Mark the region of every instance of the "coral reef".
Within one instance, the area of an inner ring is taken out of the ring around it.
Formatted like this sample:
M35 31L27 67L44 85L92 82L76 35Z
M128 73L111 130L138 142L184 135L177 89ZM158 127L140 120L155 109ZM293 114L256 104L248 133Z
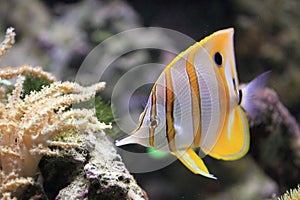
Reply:
M45 180L43 185L56 174L54 166L59 162L61 170L64 165L66 170L66 161L72 162L75 170L67 179L72 182L72 176L83 175L83 166L87 179L80 182L80 188L86 188L86 195L96 199L113 197L127 199L147 199L146 195L126 169L115 149L101 130L112 127L109 125L99 122L95 115L95 110L83 108L71 107L72 105L87 101L95 97L96 93L104 89L105 83L101 82L85 87L73 82L62 82L56 81L55 77L49 73L43 71L41 67L32 67L28 65L24 65L17 67L9 67L0 69L0 76L3 89L0 107L0 199L14 199L18 197L24 199L36 196L47 198L41 191L30 196L31 192L25 193L25 186L36 185L30 189L38 188L35 177L39 177L38 166ZM42 78L51 84L42 87L40 91L32 91L23 97L25 75ZM9 28L5 39L0 48L1 57L13 44L15 35L12 28ZM72 185L74 181L70 186L73 191L62 190L56 198L69 199L69 195L75 195ZM16 77L15 83L11 92L6 87L13 85L9 80ZM47 162L40 163L43 156L49 157ZM84 197L84 190L79 196ZM79 199L74 196L70 199ZM58 157L64 157L63 161ZM86 165L81 164L88 161Z
M27 63L32 66L41 65L44 70L50 71L60 80L72 79L82 61L92 48L110 36L125 30L143 25L170 28L191 36L196 40L214 31L227 27L235 27L235 51L240 81L244 82L267 70L272 70L269 84L277 93L272 90L265 90L257 103L264 113L261 118L251 119L251 145L249 154L243 159L228 163L204 158L215 173L221 174L217 182L212 182L189 173L176 162L166 168L153 172L134 175L151 199L238 199L242 196L246 199L256 199L269 198L283 193L289 188L295 188L299 182L299 162L297 134L300 106L298 89L300 85L299 55L299 2L295 0L284 1L280 0L258 1L239 0L227 1L190 1L187 5L185 1L175 0L171 3L165 2L154 4L134 0L122 1L88 0L64 1L34 0L22 1L1 1L0 12L0 30L13 25L18 32L17 45L1 58L1 66L19 66ZM62 156L43 156L39 165L40 175L33 176L44 180L43 189L49 199L54 199L59 192L61 198L67 198L72 187L76 188L76 197L88 197L89 188L93 191L97 191L86 177L84 167L90 160L94 160L88 150L92 149L83 134L72 132L60 135L55 140L71 142L79 141L80 147L71 148ZM173 55L166 53L160 54L154 50L139 50L123 56L112 64L112 70L106 73L102 80L114 82L127 70L144 63L168 63ZM142 39L152 39L165 46L167 41L164 35L135 35L131 39L121 40L109 47L117 49L122 43L122 49L133 46ZM136 79L155 81L157 70L151 66ZM9 93L13 87L8 80L2 79L0 83L0 99L6 99L6 89ZM26 74L22 99L32 90L36 90L38 86L30 86ZM101 92L101 97L108 101L114 85L108 82L105 91ZM27 187L25 199L32 197L38 190L37 184ZM97 115L103 110L98 110L96 101L97 118L104 122L107 113ZM117 132L113 130L104 132L116 138ZM142 101L138 99L132 107L137 108ZM101 176L94 180L102 183ZM176 47L179 52L185 48ZM28 194L28 190L35 192ZM131 146L136 149L141 147Z
M58 147L62 148L77 147L78 143L56 141L54 137L65 131L72 129L80 130L85 132L102 130L111 126L99 122L94 115L94 111L86 109L80 109L68 108L73 104L79 103L90 99L95 96L96 92L103 90L105 85L103 82L87 87L82 87L76 83L68 82L56 82L54 77L50 73L43 72L41 68L25 65L12 68L11 67L0 69L0 78L7 80L17 76L17 79L12 93L7 95L7 99L2 99L0 106L0 152L1 176L0 181L1 185L0 190L1 197L7 196L7 192L11 192L16 195L18 186L28 184L32 184L33 180L29 179L37 172L38 163L43 155L59 155L63 152L56 149L53 150L49 147ZM24 77L25 74L44 78L53 83L49 86L45 86L41 91L35 91L21 99L23 89ZM2 44L0 56L5 53L14 41L14 37L13 28L7 29L7 36Z
M0 198L5 199L27 199L31 198L48 199L76 199L88 197L94 199L147 199L147 195L136 183L125 167L115 149L102 130L107 128L111 128L111 124L100 123L97 118L103 118L107 121L112 120L111 115L103 116L108 112L102 103L98 98L96 107L97 117L94 109L81 108L80 103L86 102L95 97L96 93L104 89L105 83L101 82L85 87L73 82L60 82L51 74L43 71L41 67L32 67L28 65L23 65L18 67L9 67L0 69L0 76L2 85L0 107ZM6 38L0 47L0 56L4 54L13 44L15 35L13 29L8 28ZM15 84L11 84L10 79L16 77ZM38 90L29 91L33 84ZM38 81L49 84L41 86ZM40 175L44 177L44 181L39 180ZM13 87L11 92L6 88ZM43 187L37 183L42 181ZM25 186L31 185L25 191ZM36 77L40 79L38 80L29 77ZM23 83L27 81L27 86ZM61 169L56 172L56 168ZM27 91L23 92L25 87Z

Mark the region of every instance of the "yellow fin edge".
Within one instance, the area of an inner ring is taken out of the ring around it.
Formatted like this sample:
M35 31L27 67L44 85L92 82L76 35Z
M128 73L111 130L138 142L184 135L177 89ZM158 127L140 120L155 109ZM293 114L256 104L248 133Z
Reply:
M172 152L172 154L176 156L189 170L196 174L199 174L209 178L216 179L217 179L214 175L210 174L202 159L195 153L193 149L189 148L184 151Z

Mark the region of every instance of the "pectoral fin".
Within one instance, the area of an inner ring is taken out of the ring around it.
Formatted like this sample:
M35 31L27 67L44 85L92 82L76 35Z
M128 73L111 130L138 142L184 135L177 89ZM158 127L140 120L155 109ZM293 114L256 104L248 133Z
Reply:
M205 152L209 155L213 157L218 159L229 160L235 160L240 158L244 156L248 152L249 148L249 130L248 121L245 113L241 107L237 106L229 115L227 122L222 131L216 142L215 146L209 152Z
M216 177L209 173L209 172L202 159L195 153L193 149L189 148L184 151L172 152L186 167L194 173L196 174L200 174L206 177L216 179Z

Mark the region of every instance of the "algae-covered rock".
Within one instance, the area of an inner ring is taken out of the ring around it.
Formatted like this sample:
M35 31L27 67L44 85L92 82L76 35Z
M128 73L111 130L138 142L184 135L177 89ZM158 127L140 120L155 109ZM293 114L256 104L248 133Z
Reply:
M78 174L70 184L61 190L56 198L59 199L76 199L80 198L97 199L131 199L135 200L140 199L147 199L146 193L138 186L132 175L131 176L112 144L105 135L104 132L101 132L90 135L86 140L89 151L89 159L82 169L83 171Z
M109 138L99 135L89 141L94 142L95 148L91 152L91 158L88 164L84 165L84 170L87 178L89 181L89 192L88 197L92 199L147 199L146 193L138 186L132 175L131 176L121 159L120 155L117 154L116 150L108 139Z

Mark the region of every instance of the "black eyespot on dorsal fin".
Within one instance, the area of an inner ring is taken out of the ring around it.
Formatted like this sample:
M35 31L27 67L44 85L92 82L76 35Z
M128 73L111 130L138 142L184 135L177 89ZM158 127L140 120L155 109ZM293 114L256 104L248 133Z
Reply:
M241 88L238 92L238 105L240 105L242 100L242 92Z
M233 78L233 82L234 90L236 90L236 83L235 78Z

